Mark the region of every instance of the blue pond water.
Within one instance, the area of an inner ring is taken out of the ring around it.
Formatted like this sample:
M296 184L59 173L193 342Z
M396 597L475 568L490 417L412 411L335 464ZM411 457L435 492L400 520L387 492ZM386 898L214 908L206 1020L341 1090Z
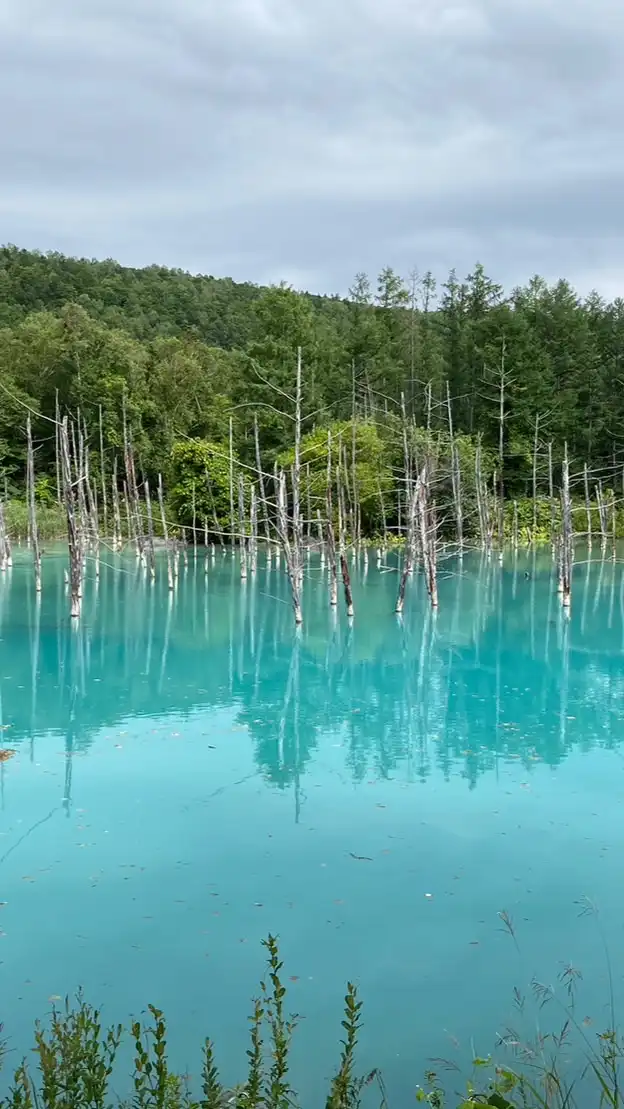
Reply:
M219 553L205 575L203 555L182 571L175 599L168 595L164 573L151 588L128 560L103 566L98 586L89 580L79 630L70 628L61 554L46 557L41 607L37 607L27 552L0 582L0 661L3 743L18 753L0 766L0 1015L15 1058L31 1044L33 1019L51 1009L50 999L81 987L113 1020L139 1013L150 1000L167 1010L174 1065L193 1074L203 1036L213 1036L224 1078L236 1082L243 1068L250 1003L264 966L260 941L270 931L280 936L291 1008L304 1018L296 1037L295 1078L308 1097L319 1097L336 1056L345 981L356 981L365 1005L361 1065L381 1067L391 1094L408 1096L432 1057L455 1058L463 1067L474 1049L486 1055L514 1016L512 990L527 987L533 974L550 983L569 959L585 973L579 1004L597 1027L608 1023L605 959L593 921L580 916L576 903L586 895L597 901L615 963L616 990L623 915L621 856L624 839L624 634L621 566L576 564L571 621L563 621L553 586L549 555L522 554L501 566L474 558L444 563L438 616L432 618L420 577L410 583L403 623L393 615L396 573L355 570L356 622L331 618L321 566L312 559L306 577L304 631L295 636L284 577L264 569L242 587L236 561ZM519 952L496 915L503 909L513 918Z

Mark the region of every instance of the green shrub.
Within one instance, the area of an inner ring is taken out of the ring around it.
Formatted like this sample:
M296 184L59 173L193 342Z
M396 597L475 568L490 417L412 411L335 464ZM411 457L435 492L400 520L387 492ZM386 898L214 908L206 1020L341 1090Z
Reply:
M37 525L40 542L66 538L67 532L67 523L64 509L54 502L50 503L38 504L37 511ZM11 539L25 538L28 533L28 508L26 502L18 499L10 499L5 506L5 519L8 532Z
M192 527L194 513L197 527L203 530L205 520L211 535L229 533L232 529L230 498L230 463L228 446L199 439L191 439L175 443L171 451L170 479L168 493L168 503L178 523L184 527ZM238 487L240 464L236 454L234 460L234 503L235 509L234 530L237 530Z
M15 1068L8 1095L0 1099L0 1109L108 1109L114 1103L125 1109L290 1109L299 1103L290 1079L290 1049L298 1018L288 1016L277 940L271 935L264 943L267 953L267 971L251 1014L246 1076L240 1085L228 1089L219 1077L212 1040L204 1040L200 1073L200 1090L190 1090L187 1079L170 1068L167 1051L167 1025L162 1011L150 1004L148 1023L136 1019L126 1031L120 1024L103 1028L101 1014L79 995L73 1008L67 1000L61 1009L54 1009L47 1026L35 1025L34 1062L25 1059ZM474 1057L465 1093L448 1097L435 1072L427 1073L424 1086L416 1086L416 1102L437 1109L465 1109L480 1104L501 1109L597 1109L601 1106L624 1109L619 1070L624 1048L614 1029L598 1035L595 1047L576 1018L574 992L580 972L565 966L558 978L565 997L560 1001L562 1028L557 1034L539 1031L535 1043L525 1042L510 1029L510 1046L523 1061L522 1071L489 1058ZM339 1064L330 1082L324 1109L359 1109L366 1089L375 1087L381 1109L389 1109L383 1078L376 1069L360 1075L356 1068L356 1052L361 1025L361 1006L355 986L347 984ZM132 1096L120 1102L111 1089L123 1083L118 1060L119 1050L128 1035L133 1049L133 1066L126 1085ZM558 1068L558 1056L565 1043L569 1062L571 1035L576 1035L579 1048L576 1075L566 1077ZM555 989L532 980L532 992L539 1011L556 998ZM502 922L513 937L513 925L507 913L500 913ZM515 990L515 1000L521 1012L525 999Z

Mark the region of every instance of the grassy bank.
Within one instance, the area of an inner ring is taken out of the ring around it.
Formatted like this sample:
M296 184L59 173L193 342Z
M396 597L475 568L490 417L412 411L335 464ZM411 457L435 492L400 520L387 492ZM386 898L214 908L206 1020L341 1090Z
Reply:
M535 504L529 497L517 501L518 538L521 544L531 543L544 544L551 542L552 526L559 527L560 508L547 498L540 497ZM67 522L64 508L54 502L37 505L37 523L40 541L66 540ZM25 500L13 497L5 504L5 518L11 541L24 540L28 533L28 509ZM401 548L405 538L390 531L383 540L381 534L362 537L363 545L371 547ZM585 504L577 499L573 504L573 528L577 538L586 538L588 531L588 521ZM618 503L615 513L608 513L609 541L611 543L615 524L615 538L624 539L624 507ZM505 539L510 544L514 533L514 507L511 501L505 503ZM595 504L590 511L591 532L597 546L600 541L600 518ZM167 516L170 523L170 535L178 537L181 530L174 522L175 514L167 507ZM455 538L452 522L448 521L441 537L452 544ZM155 511L153 523L154 534L158 537L163 536L159 513ZM464 538L469 547L476 543L478 538L467 529ZM203 542L203 529L199 528L198 543ZM122 516L122 531L126 531L126 519ZM192 537L189 530L187 537L190 542Z
M67 522L64 510L56 504L37 505L37 524L40 542L48 542L59 539L66 539L67 533ZM24 540L28 533L28 510L26 502L12 497L5 505L5 521L9 536L12 541Z
M33 1054L15 1068L0 1106L4 1109L104 1109L115 1105L138 1109L283 1109L308 1103L303 1090L300 1098L290 1082L290 1052L298 1018L288 1015L277 941L271 936L266 940L267 970L252 1008L246 1070L240 1085L227 1088L220 1079L212 1040L205 1039L196 1075L180 1075L170 1068L167 1051L167 1026L163 1012L150 1004L147 1022L133 1021L126 1029L119 1024L104 1028L100 1012L81 998L54 1010L46 1025L36 1024ZM414 1091L415 1102L437 1109L466 1109L477 1104L503 1109L594 1109L624 1106L619 1070L624 1048L614 1030L591 1036L574 1015L574 994L577 972L568 966L558 979L563 992L561 1025L557 1032L539 1033L534 1041L525 1043L512 1032L500 1045L515 1056L520 1065L502 1064L491 1058L473 1058L472 1078L461 1083L457 1077L443 1085L463 1091L447 1094L436 1073L430 1072ZM363 1103L390 1109L382 1076L378 1070L358 1071L356 1053L363 1011L354 985L347 985L336 1069L328 1084L325 1109L357 1109ZM124 1078L117 1063L119 1049L129 1041L134 1053L132 1072ZM540 1009L556 997L554 991L533 981L532 991ZM126 1091L121 1100L113 1091L113 1085Z

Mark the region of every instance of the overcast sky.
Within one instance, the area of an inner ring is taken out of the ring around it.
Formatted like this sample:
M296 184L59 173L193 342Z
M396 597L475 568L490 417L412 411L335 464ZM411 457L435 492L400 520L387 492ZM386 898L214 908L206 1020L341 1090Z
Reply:
M286 280L314 291L345 292L356 271L431 269L441 280L453 265L463 277L477 259L507 288L539 272L550 278L566 276L584 292L595 286L609 297L624 293L624 4L619 0L56 0L0 0L0 241L141 265L157 263L258 282Z

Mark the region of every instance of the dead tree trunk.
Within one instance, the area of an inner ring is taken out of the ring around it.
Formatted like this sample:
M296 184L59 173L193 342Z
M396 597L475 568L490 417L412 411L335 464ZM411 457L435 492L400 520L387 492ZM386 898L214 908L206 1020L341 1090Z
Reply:
M193 542L194 560L197 556L197 523L196 500L196 484L193 480L192 487L192 520Z
M249 559L251 573L255 574L257 570L257 548L258 526L258 514L256 488L252 483L250 493L250 525L249 548Z
M255 447L256 467L258 478L258 485L262 509L263 521L265 536L267 544L267 551L270 558L271 551L271 538L268 509L267 501L265 492L264 475L262 470L257 415L258 414L254 413L254 439Z
M452 488L457 534L457 539L460 557L463 549L463 517L461 497L461 472L459 455L454 436L450 390L448 380L446 386L451 464Z
M123 496L125 509L127 533L127 538L129 543L136 542L136 538L133 526L133 517L131 513L129 496L127 483L125 479L123 482Z
M539 428L540 416L536 413L534 439L532 476L533 510L532 541L535 545L537 532L537 468L539 435Z
M133 521L137 556L144 562L144 545L143 530L139 502L138 485L137 483L131 432L127 424L125 399L124 395L123 414L124 460L125 460L126 482L129 515L131 514Z
M168 532L164 501L162 479L162 475L159 474L158 483L158 496L163 534L167 563L168 588L172 592L174 588L174 578L172 562L172 556Z
M326 554L321 513L317 507L316 514L316 523L317 539L319 547L321 567L324 567L326 559Z
M295 622L299 627L303 622L301 600L300 577L299 566L293 554L288 525L286 478L282 470L277 477L277 509L276 528L285 559L287 572L290 584L293 609Z
M41 592L41 558L36 513L34 455L32 436L31 418L29 413L27 420L27 492L29 528L28 533L29 544L32 546L34 559L35 587L37 592Z
M112 494L113 518L113 549L119 551L123 548L123 542L122 527L118 484L117 461L117 456L115 455L113 463L113 470L111 490Z
M6 525L4 506L4 500L0 500L0 572L5 572L10 564L10 545Z
M338 524L339 528L339 556L347 614L350 619L354 616L354 609L350 576L346 554L344 496L340 468L338 468L337 473Z
M550 541L554 551L556 539L557 530L556 513L556 506L554 494L553 461L552 442L551 440L548 445L548 459L549 473L548 477L549 485L550 515Z
M61 463L60 454L60 443L59 439L60 429L60 412L58 396L58 388L55 391L55 468L57 496L57 502L60 506L62 502Z
M395 608L395 612L400 615L403 611L407 581L413 571L415 554L417 518L417 498L419 486L418 482L410 491L410 495L406 508L406 537L403 562Z
M234 485L234 463L233 440L233 420L230 416L229 425L229 464L230 508L230 541L233 554L235 544L235 508Z
M499 393L499 432L498 455L498 503L497 507L498 545L501 552L504 546L504 499L505 495L504 476L504 432L506 415L505 410L505 392L507 384L511 382L510 376L505 367L506 346L504 336L502 342Z
M491 552L493 536L493 530L487 485L483 478L482 469L482 447L480 434L477 438L475 457L475 485L481 537L481 543L487 552Z
M311 488L311 469L309 461L305 466L306 478L306 520L306 535L309 549L311 545L313 520Z
M383 494L381 483L378 476L377 478L379 501L382 521L383 551L385 555L388 545L388 534L387 519Z
M561 507L562 513L561 546L560 555L561 577L561 596L563 608L569 608L571 601L571 587L573 555L572 510L570 490L568 453L566 443L562 468Z
M102 496L103 530L106 539L108 536L108 508L107 493L106 470L104 447L103 420L102 406L99 404L99 436L100 458L100 473Z
M151 499L150 494L149 481L145 477L144 484L144 490L146 506L147 524L147 565L151 580L154 581L156 576L155 563L154 534Z
M80 536L80 545L84 561L84 555L88 530L88 518L84 479L84 444L79 421L78 430L78 448L76 442L75 428L72 421L71 427L74 469L75 467L77 498L76 496L77 512L77 525ZM78 412L78 422L81 416Z
M240 562L240 572L241 580L246 580L248 572L248 556L245 509L245 492L243 475L239 472L238 485L239 532Z
M356 410L356 390L355 367L353 363L352 372L352 420L351 465L351 483L353 499L352 520L352 533L355 551L359 552L361 541L361 511L359 497L359 487L357 469L357 441Z
M76 484L73 479L69 441L68 424L67 417L64 417L60 428L59 441L61 457L61 469L63 497L66 509L69 556L69 578L71 602L71 617L75 619L80 616L82 593L82 562L83 556L80 530L77 523Z
M592 545L592 524L591 505L589 488L588 471L587 463L584 463L584 486L585 506L587 526L587 541L589 550L591 551Z
M430 469L430 462L426 460L419 476L416 493L416 504L420 537L420 543L427 589L432 607L437 610L438 604L437 573L437 525L435 507L431 502Z
M428 540L426 558L424 565L427 579L427 586L432 608L437 610L438 606L437 563L437 514L435 502L430 499L430 487L427 485L427 528Z
M337 567L337 557L333 518L332 480L332 455L331 432L328 432L328 452L326 498L326 542L330 581L330 606L335 607L338 602Z
M608 532L608 512L603 493L601 480L599 481L595 491L599 517L601 537L601 550L603 557L606 551Z
M292 523L294 556L299 577L299 590L301 591L303 580L303 559L302 555L303 545L300 502L301 474L302 400L302 351L299 346L297 353L296 393L295 398L295 441L294 464L292 478L293 519Z
M89 448L85 441L83 452L84 466L84 476L85 498L87 510L88 526L88 532L90 543L93 549L97 550L99 546L99 521L98 517L97 504L91 483L90 468L90 453Z

